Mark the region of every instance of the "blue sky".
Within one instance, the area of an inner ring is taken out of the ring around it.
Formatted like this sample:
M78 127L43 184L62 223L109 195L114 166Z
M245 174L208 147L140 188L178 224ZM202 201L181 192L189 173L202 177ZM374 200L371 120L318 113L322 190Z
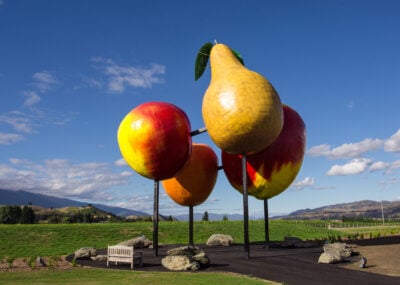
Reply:
M135 209L151 213L153 205L153 181L140 176L123 163L116 139L119 122L133 107L148 101L165 101L175 104L187 113L193 130L203 127L201 104L203 94L209 84L210 74L208 69L200 80L194 82L194 61L198 50L205 42L217 40L240 52L247 67L266 76L277 90L283 102L295 108L307 125L307 151L302 168L291 187L269 201L270 214L286 213L300 209L361 200L400 200L400 57L399 18L400 3L396 1L287 1L160 1L154 1L0 0L0 189L23 190L56 196ZM217 185L207 201L195 208L195 212L242 213L242 197L228 183L223 172L219 172ZM160 212L174 215L187 213L187 208L176 205L160 188ZM250 216L262 216L263 202L249 197ZM194 137L193 141L211 144L219 156L219 151L205 133Z

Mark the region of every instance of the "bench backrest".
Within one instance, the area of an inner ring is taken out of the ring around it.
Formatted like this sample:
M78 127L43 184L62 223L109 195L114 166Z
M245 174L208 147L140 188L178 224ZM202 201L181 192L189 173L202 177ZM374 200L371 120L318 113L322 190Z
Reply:
M132 245L131 247L127 246L121 246L118 245L114 246L108 246L108 256L112 256L127 257L132 257L134 252L134 248Z

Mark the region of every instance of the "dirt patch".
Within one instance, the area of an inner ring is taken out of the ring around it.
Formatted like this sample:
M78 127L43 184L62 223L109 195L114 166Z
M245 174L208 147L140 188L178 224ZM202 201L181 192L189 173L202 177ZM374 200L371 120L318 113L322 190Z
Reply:
M0 260L0 272L20 272L38 270L64 270L72 268L74 266L66 260L66 256L61 256L59 257L42 257L45 266L41 265L37 262L36 258L19 258L4 260Z
M347 263L344 263L340 266L347 269L352 269L357 270L390 276L400 277L400 244L380 245L366 245L368 246L351 244L351 246L357 255L351 257ZM367 259L367 263L365 268L359 268L361 258L362 256Z

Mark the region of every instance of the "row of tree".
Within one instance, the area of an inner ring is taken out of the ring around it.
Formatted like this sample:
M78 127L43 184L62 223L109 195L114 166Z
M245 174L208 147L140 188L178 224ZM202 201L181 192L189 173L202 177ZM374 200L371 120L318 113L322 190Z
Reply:
M44 214L36 214L32 208L28 206L0 206L0 224L31 224L39 222L43 222L55 224L60 223L95 223L109 221L129 221L131 220L115 216L111 214L106 215L90 205L89 209L84 209L73 213L65 214L58 213ZM205 211L202 217L202 221L209 221L209 216L207 211ZM144 221L151 221L152 217L150 216L142 220ZM170 221L175 220L171 215L165 220ZM222 220L226 221L229 219L225 215Z
M202 221L209 221L209 215L207 211L205 211L202 217ZM225 214L222 219L222 221L227 221L229 220L227 216Z
M19 207L21 206L2 206L4 207L0 207L0 223L5 224L33 224L35 221L35 216L34 212L31 207L27 206Z
M81 209L81 210L66 212L61 212L56 210L50 209L50 211L35 211L31 206L10 206L0 206L0 224L23 224L46 223L50 223L54 224L61 223L96 223L110 221L120 221L124 219L108 213L102 212L94 207L90 206Z

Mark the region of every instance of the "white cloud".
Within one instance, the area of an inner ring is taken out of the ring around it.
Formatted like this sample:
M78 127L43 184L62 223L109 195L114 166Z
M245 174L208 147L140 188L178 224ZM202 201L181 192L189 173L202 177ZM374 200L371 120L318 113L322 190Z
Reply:
M15 131L23 133L33 133L34 123L32 119L27 115L21 112L17 111L13 111L0 115L0 124L6 124L12 127Z
M121 177L129 177L133 175L133 172L131 171L124 171L120 173Z
M386 174L392 174L395 170L400 168L400 160L398 160L393 162L392 162L387 169L385 173Z
M329 156L331 152L331 146L327 144L321 144L323 145L319 145L311 147L307 152L308 155L313 157L324 156Z
M116 64L113 60L101 57L96 57L91 60L97 64L98 64L98 68L107 76L108 86L108 91L119 93L124 92L127 86L141 88L151 88L153 84L158 84L165 83L163 79L156 76L159 75L165 74L165 66L158 64L153 64L148 68L143 68L131 66L124 66Z
M36 81L32 84L37 87L39 91L43 93L49 91L52 87L54 85L58 84L59 82L50 72L46 71L41 71L43 72L38 72L32 75L34 76L32 76L35 80Z
M400 160L397 160L393 162L390 167L393 169L398 168L400 168Z
M41 97L37 95L37 93L33 91L26 91L23 93L26 98L23 104L26 107L30 107L36 104L41 101Z
M122 158L117 160L114 162L115 165L121 167L126 166L128 165L126 161Z
M84 78L83 81L84 85L87 86L97 88L101 88L103 87L103 83L100 80L92 78Z
M400 184L400 179L397 177L391 177L391 178L379 182L380 185L385 187L388 186L393 185Z
M330 168L330 170L328 170L327 175L331 176L344 175L351 175L363 173L371 163L371 160L364 158L357 158L350 161L350 162L343 165L335 165Z
M38 95L38 92L43 93L51 89L53 85L60 83L52 74L47 71L34 73L32 76L34 80L31 85L36 86L37 90L23 91L22 93L25 98L21 107L12 111L0 113L0 127L5 125L6 129L0 129L0 144L13 144L23 139L22 134L36 134L38 128L44 125L66 125L77 114L72 112L66 114L56 111L48 111L44 112L34 106L41 101L41 96ZM7 128L7 127L12 129L16 133L12 133Z
M384 150L388 152L400 152L400 129L388 139L385 141L384 146Z
M152 212L154 203L154 197L151 193L150 195L139 195L126 197L115 205L116 206L125 208L138 210L146 212ZM160 203L160 210L161 210L163 206L166 203ZM162 196L160 194L160 201L162 200Z
M315 182L314 183L314 178L309 177L305 177L304 179L300 181L295 181L297 182L293 183L292 187L297 189L301 189L313 186Z
M331 148L331 146L326 144L315 146L309 149L307 153L311 156L325 156L331 159L338 159L355 158L360 156L364 153L372 151L378 149L383 143L383 141L379 139L371 139L369 138L357 143L346 143L340 146L335 148Z
M0 145L7 145L12 144L19 141L23 140L23 136L19 134L9 133L1 133L0 131Z
M372 172L380 170L387 169L390 165L389 163L381 161L377 161L377 162L372 163L370 167L369 168L370 171Z
M82 199L90 199L95 195L100 195L103 191L115 186L126 185L131 175L125 172L117 173L112 172L107 164L103 163L84 163L74 164L67 160L59 159L46 160L43 164L39 164L16 158L11 158L9 164L0 164L0 184L3 189L16 190L24 189L28 191L63 197L70 197Z
M16 142L22 139L21 134L34 134L38 133L38 128L39 128L45 125L57 125L59 126L68 124L77 114L73 113L65 114L57 112L53 112L52 114L42 112L39 110L32 108L26 109L27 112L22 112L17 110L0 114L0 126L5 125L12 128L16 132L20 134L9 135L7 136L9 143ZM8 131L3 131L3 135L3 139L6 140L6 136L4 134Z

